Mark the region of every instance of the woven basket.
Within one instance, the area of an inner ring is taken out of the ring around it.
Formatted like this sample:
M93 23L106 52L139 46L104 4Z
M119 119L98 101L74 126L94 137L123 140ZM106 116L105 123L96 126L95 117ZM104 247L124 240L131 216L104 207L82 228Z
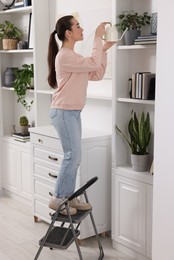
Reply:
M17 42L19 42L15 39L3 39L2 42L3 50L12 50L17 49Z

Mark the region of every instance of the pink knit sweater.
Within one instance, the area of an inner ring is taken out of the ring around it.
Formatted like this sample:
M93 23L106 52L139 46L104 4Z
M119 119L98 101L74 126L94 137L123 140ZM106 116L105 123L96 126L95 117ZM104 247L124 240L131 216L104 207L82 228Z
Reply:
M53 95L52 103L51 104L51 108L56 108L70 110L82 110L86 102L86 96L87 90L88 80L94 80L94 81L102 79L104 75L106 67L106 52L102 50L102 41L100 37L95 37L94 41L93 50L91 57L84 57L67 48L61 48L56 57L55 63L57 83L58 86L55 91Z

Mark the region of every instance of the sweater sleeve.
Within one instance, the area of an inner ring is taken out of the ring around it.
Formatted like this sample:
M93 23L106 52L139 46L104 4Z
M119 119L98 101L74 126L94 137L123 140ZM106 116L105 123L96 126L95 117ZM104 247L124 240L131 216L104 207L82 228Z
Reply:
M98 68L98 69L94 71L89 73L89 80L94 81L101 80L103 77L104 76L107 64L107 54L104 50L103 52L102 61L100 68Z
M94 71L100 68L101 67L102 59L102 42L101 38L97 37L96 36L94 40L93 51L91 57L83 57L82 55L78 54L73 51L69 50L65 52L60 53L59 60L59 64L61 67L61 69L67 72L77 72L75 73L82 72L89 72Z

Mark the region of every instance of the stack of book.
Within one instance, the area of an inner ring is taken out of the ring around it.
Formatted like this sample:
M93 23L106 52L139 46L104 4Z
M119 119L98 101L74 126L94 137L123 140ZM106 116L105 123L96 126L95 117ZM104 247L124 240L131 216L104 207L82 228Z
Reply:
M155 35L146 35L142 36L139 36L136 40L135 38L134 44L137 45L143 45L152 44L156 44L157 42L157 36Z
M155 73L147 72L137 72L132 74L131 85L131 98L147 100L154 100L155 98Z
M11 135L15 138L13 139L20 142L26 142L30 141L30 135L22 135L22 133L14 133Z

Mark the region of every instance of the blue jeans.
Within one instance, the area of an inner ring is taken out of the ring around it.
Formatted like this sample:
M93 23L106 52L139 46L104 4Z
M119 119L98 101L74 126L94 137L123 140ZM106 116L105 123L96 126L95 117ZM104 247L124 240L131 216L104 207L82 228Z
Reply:
M56 180L56 183L54 196L58 198L67 197L71 196L74 193L75 189L77 172L81 159L81 110L66 110L50 108L50 112L51 124L53 125L57 132L63 149L64 155L58 176Z

